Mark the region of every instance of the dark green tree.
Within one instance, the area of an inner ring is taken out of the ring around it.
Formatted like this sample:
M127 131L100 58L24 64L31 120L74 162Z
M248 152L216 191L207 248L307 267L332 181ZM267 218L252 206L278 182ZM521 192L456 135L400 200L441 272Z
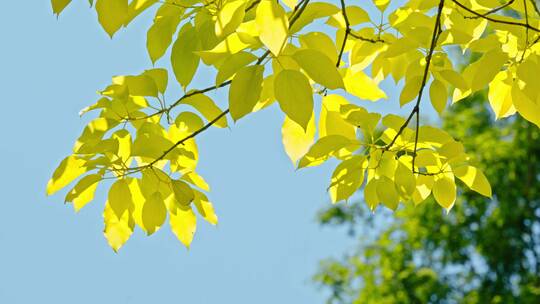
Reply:
M471 154L481 158L474 159L473 163L478 164L484 171L491 183L494 195L492 200L471 192L462 192L455 206L449 214L443 213L433 200L425 202L418 206L410 204L401 207L397 213L379 212L372 214L363 202L348 205L340 204L322 211L317 217L322 225L348 226L351 235L358 240L358 245L340 259L328 259L321 262L319 271L313 278L322 288L330 291L329 303L540 303L540 132L538 128L518 117L495 121L483 101L486 97L479 94L451 107L444 120L443 128L463 143Z

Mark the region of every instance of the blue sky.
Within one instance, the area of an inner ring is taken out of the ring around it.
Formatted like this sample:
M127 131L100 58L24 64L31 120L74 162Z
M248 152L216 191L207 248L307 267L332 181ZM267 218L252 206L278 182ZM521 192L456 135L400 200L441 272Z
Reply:
M0 303L165 303L324 303L324 295L309 281L320 259L330 256L338 256L352 244L342 231L320 228L315 221L316 211L329 204L326 188L332 169L329 165L296 172L282 149L280 135L282 116L275 107L244 118L229 130L213 129L199 137L201 156L199 171L212 185L211 197L221 220L217 228L201 222L191 249L187 251L166 227L149 238L138 230L117 255L109 248L102 234L102 212L105 195L104 188L100 188L95 201L76 214L70 206L62 204L65 192L49 197L45 197L45 184L58 162L70 152L73 143L87 120L78 116L79 110L97 99L96 90L104 88L113 75L138 73L152 66L145 50L145 33L151 19L148 14L110 40L97 23L94 11L89 9L86 1L75 1L57 21L47 1L5 1L0 12L1 45L0 52L0 82L2 106L0 153L2 164L0 179ZM386 107L396 101L388 101L378 107Z

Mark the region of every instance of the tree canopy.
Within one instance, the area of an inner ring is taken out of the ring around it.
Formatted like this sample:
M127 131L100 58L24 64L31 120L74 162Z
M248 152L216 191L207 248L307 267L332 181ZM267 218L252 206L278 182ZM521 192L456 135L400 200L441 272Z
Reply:
M478 94L464 102L454 106L445 117L444 128L457 138L461 139L466 147L476 159L493 185L493 200L478 196L468 191L461 191L458 206L448 215L444 215L438 210L429 205L416 209L409 205L397 211L395 215L379 214L375 220L364 204L340 205L325 209L319 215L320 222L325 225L347 226L353 234L358 236L358 245L341 259L325 259L315 278L316 282L331 292L328 303L540 303L540 297L540 197L540 129L518 117L497 122L493 121L486 107L484 94Z
M489 87L489 104L497 119L517 114L540 127L540 89L534 75L540 68L540 13L536 1L460 0L359 1L255 0L90 0L102 27L111 37L146 10L152 9L156 14L145 38L150 61L163 68L152 67L136 75L114 76L110 85L99 92L100 98L79 113L97 112L75 143L72 154L62 161L47 185L47 193L52 194L74 182L65 199L78 210L91 201L99 182L112 179L104 212L106 238L115 252L128 240L136 225L150 235L159 229L168 217L173 233L188 247L196 230L196 212L209 223L217 224L217 217L207 195L209 186L196 170L199 155L195 139L211 127L224 128L245 116L276 104L285 115L282 130L283 144L287 154L298 168L316 166L332 158L339 159L328 188L332 202L347 200L361 188L371 211L382 205L394 211L400 203L420 204L432 194L436 202L448 212L455 204L457 193L456 181L484 196L491 197L492 191L487 179L466 154L464 145L441 129L421 122L421 109L427 101L441 114L447 106ZM387 100L387 93L379 87L383 81L392 81L400 88L399 105L411 109L405 117L369 112L361 103ZM228 99L220 108L212 97L217 90L227 91ZM60 14L71 0L52 0L53 13ZM193 87L195 75L216 75L207 79L207 87ZM167 88L179 86L184 93L168 102ZM462 59L470 57L476 60L461 70ZM321 103L320 113L314 113L315 103ZM174 84L169 85L169 74L174 76Z

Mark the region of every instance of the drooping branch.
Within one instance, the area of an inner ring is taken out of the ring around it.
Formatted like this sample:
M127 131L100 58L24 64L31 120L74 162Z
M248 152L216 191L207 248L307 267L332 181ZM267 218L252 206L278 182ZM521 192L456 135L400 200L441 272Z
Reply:
M418 95L415 105L413 109L406 120L400 128L389 144L383 149L383 153L391 148L395 143L397 139L402 133L409 124L413 117L416 116L416 126L414 147L412 165L412 169L413 173L418 173L415 169L415 163L418 140L419 131L420 105L424 89L428 80L429 70L433 54L436 47L437 41L442 31L441 26L441 18L445 0L441 0L439 3L435 23L433 30L430 47L427 54L425 58L426 62Z
M229 113L229 109L227 109L224 111L209 122L201 128L192 133L178 141L175 144L165 151L164 151L162 155L154 160L150 163L148 165L149 167L152 166L159 161L163 159L172 151L177 147L180 145L183 145L186 141L195 137L209 128L213 125L223 117Z
M536 32L540 33L540 29L537 28L526 23L523 23L515 21L503 20L495 18L489 16L478 12L466 6L460 2L456 0L450 0L453 2L458 6L470 13L481 18L485 19L494 23L498 23L502 24L518 26L524 27Z
M199 129L176 142L158 157L148 164L141 166L128 168L124 170L125 172L119 176L124 176L135 173L154 166L158 162L162 160L177 147L183 144L188 140L194 138L205 131L230 112L229 107L216 117ZM185 99L192 96L212 91L222 87L229 86L233 80L229 80L217 85L198 90L195 90L187 93L181 97L175 102L169 106L156 112L142 118L143 119L166 113L167 114L180 104ZM289 21L289 28L296 22L305 9L310 0L301 0L294 9ZM270 51L266 50L257 60L255 64L259 65L270 55Z
M506 3L498 7L494 8L491 10L485 13L481 14L481 16L476 16L470 17L476 19L493 14L509 6L515 2L515 0L511 0Z
M341 12L343 16L345 23L346 28L345 29L345 33L342 44L341 44L337 62L336 67L340 66L345 49L347 42L347 40L350 36L362 41L374 43L385 43L384 39L376 38L377 39L364 37L354 33L351 26L346 7L345 0L340 0L341 6Z
M386 43L388 42L383 39L379 38L369 38L361 36L351 31L349 34L352 37L359 40L367 42L376 43Z

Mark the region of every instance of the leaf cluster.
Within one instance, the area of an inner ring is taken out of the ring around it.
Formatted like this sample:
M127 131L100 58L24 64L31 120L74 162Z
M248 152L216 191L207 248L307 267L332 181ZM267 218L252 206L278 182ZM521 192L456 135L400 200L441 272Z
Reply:
M285 150L297 168L316 166L332 158L339 160L328 189L333 202L347 200L361 188L372 211L381 205L394 210L402 203L420 204L432 194L438 204L448 211L454 206L457 195L456 180L484 196L491 196L491 188L484 174L470 163L463 145L441 129L421 124L420 114L425 94L439 113L444 111L449 101L455 103L489 86L489 101L498 119L517 113L540 126L540 90L534 75L540 68L540 14L534 1L510 1L502 5L498 0L415 0L403 1L377 0L360 2L295 0L278 1L270 0L98 0L88 2L96 9L99 22L110 37L151 7L156 13L145 39L151 63L168 66L162 62L167 58L171 69L154 68L137 75L114 76L110 85L100 92L101 99L81 112L97 111L97 117L87 125L70 155L61 164L48 185L48 194L53 193L81 177L66 199L78 209L90 201L99 181L110 179L121 185L121 195L110 195L105 210L105 234L115 251L126 241L136 225L151 235L169 217L173 231L185 245L189 246L195 227L194 205L202 217L215 224L217 218L204 192L209 190L203 178L196 173L198 156L195 138L212 127L228 127L228 116L236 121L275 103L285 115L282 132ZM402 87L398 104L413 108L406 117L369 112L362 103L378 102L389 97L380 85L386 80ZM449 55L452 48L466 55L477 54L478 59L461 71L457 63L461 57ZM174 75L174 85L184 91L170 103L165 99L170 74ZM215 73L215 79L206 78L208 86L195 88L194 78L209 69ZM218 106L212 98L216 90L225 90L229 96L225 106ZM59 14L68 6L70 0L52 0L53 12Z

